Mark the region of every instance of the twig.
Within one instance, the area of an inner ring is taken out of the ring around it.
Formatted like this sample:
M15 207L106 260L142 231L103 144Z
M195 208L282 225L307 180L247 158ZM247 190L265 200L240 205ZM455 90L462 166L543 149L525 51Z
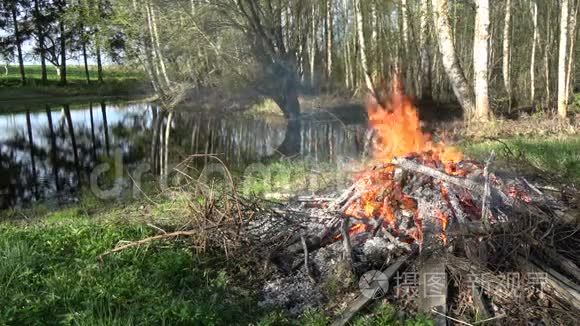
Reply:
M98 256L98 260L102 260L105 256L131 248L140 246L144 244L159 240L181 237L187 237L192 236L199 232L199 230L192 230L190 231L181 231L165 234L155 236L147 238L137 241L128 243L128 244L117 247L113 249Z
M167 232L161 228L151 223L148 223L147 225L152 228L162 233L163 234L167 234Z
M306 272L309 278L312 282L312 283L316 283L316 281L313 275L309 265L309 258L308 247L305 240L304 235L301 235L301 241L304 252L304 264Z
M469 326L473 326L474 325L467 322L451 317L438 311L434 308L431 311L436 314L441 316L458 323Z
M489 318L479 321L473 323L473 325L476 325L484 323L495 320L504 318L508 315L504 314L500 314L500 315L493 317Z

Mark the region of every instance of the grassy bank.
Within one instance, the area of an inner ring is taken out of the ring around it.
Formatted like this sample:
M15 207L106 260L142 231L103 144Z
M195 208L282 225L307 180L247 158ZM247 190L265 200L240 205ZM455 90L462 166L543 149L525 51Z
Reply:
M573 183L580 184L580 136L565 136L561 137L555 136L549 137L545 136L543 137L517 137L488 140L473 142L465 142L461 144L467 155L478 160L483 161L488 157L491 151L495 151L497 155L497 162L500 167L506 167L511 169L518 173L528 173L533 175L537 175L564 183Z
M41 82L41 74L39 66L30 65L25 67L27 79L26 85L21 85L19 72L17 66L9 66L8 74L0 74L0 102L6 103L27 101L31 102L38 101L55 104L73 98L82 98L86 99L108 97L129 98L143 96L149 93L149 86L143 73L137 69L109 66L104 69L103 83L98 83L96 67L91 66L90 72L91 78L91 84L87 82L83 66L67 66L67 86L60 85L60 79L54 69L48 69L48 81L44 86Z

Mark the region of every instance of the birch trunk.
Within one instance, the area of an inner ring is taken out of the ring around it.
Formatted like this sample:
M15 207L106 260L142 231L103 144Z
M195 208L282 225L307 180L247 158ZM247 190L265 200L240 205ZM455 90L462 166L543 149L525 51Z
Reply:
M573 78L573 70L575 61L575 43L577 31L576 29L577 21L577 17L579 10L580 5L580 1L578 1L575 6L574 11L570 17L569 28L570 40L570 44L568 53L569 57L567 70L566 75L566 96L569 97L570 95L570 85Z
M363 19L360 0L354 0L356 21L358 44L359 42L360 60L361 66L365 80L365 85L369 91L374 92L374 88L369 72L367 60L366 46L364 36L363 23Z
M171 126L173 118L173 111L170 111L167 117L164 140L163 164L163 176L162 174L163 184L166 185L167 183L167 179L169 175L168 163L169 157L169 142L171 130Z
M315 80L315 69L314 64L315 66L316 46L316 23L315 19L316 15L316 10L315 5L316 4L312 3L311 14L311 34L309 48L309 60L310 76L310 80L311 86L314 86Z
M531 0L531 8L533 27L534 28L533 33L533 39L530 64L530 99L533 105L535 96L535 64L536 48L538 41L538 13L537 4L535 0Z
M546 37L544 47L544 55L545 91L546 97L545 101L546 101L545 105L547 109L549 109L551 100L550 85L550 65L549 63L551 39L551 23L550 25L551 17L551 8L552 7L548 6L548 11L546 23Z
M504 27L503 34L503 68L502 66L504 86L508 94L510 101L510 107L511 105L511 87L510 64L510 45L511 23L511 0L506 0L505 9Z
M328 81L330 81L332 73L332 67L333 59L332 55L333 37L333 27L332 0L326 0L326 20L325 24L326 38L326 76Z
M424 99L430 100L432 98L431 71L431 60L429 52L429 32L428 28L429 6L429 0L422 0L420 10L421 10L420 17L420 58L421 72L420 76L421 96Z
M569 0L562 0L561 5L560 28L559 53L558 60L558 115L563 118L565 118L567 114L567 104L566 81L566 64L568 32L568 20L569 12L568 14Z
M439 49L441 56L441 61L447 75L451 84L456 97L463 109L467 118L473 115L475 105L473 91L469 85L457 58L452 38L448 15L448 0L432 0L432 7Z
M154 47L158 57L159 61L160 68L162 75L167 87L171 85L170 81L168 77L167 71L160 45L160 40L158 32L157 16L155 15L155 11L153 7L149 7L151 14L151 18L153 30L154 40Z
M489 17L489 0L476 0L476 6L475 31L473 54L474 78L475 102L475 114L477 119L482 120L489 120L489 114L488 81L488 51L489 29L490 20Z

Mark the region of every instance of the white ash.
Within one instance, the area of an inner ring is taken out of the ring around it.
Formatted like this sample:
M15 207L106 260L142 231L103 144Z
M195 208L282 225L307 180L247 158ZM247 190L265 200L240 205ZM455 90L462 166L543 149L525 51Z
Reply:
M317 285L312 282L302 270L295 275L285 276L276 278L266 283L262 290L263 300L258 303L262 306L271 307L281 307L285 309L292 315L298 315L311 308L320 306L324 301L324 296Z
M395 249L395 244L387 242L384 238L379 237L375 237L366 241L363 247L363 252L368 261L372 263L381 263L386 261L389 257L392 250Z

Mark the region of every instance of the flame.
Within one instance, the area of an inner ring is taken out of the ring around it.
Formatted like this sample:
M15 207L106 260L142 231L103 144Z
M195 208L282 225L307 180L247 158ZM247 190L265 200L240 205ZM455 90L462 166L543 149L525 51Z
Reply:
M444 162L459 162L463 157L462 153L453 147L446 146L443 142L435 143L431 140L431 135L422 132L418 111L413 104L410 98L404 95L399 79L395 78L391 85L391 91L386 102L381 105L374 96L368 98L367 103L367 109L370 127L374 129L376 133L376 141L373 147L373 155L375 159L385 162L390 162L394 157L405 156L414 153L430 153L433 160L440 160Z

